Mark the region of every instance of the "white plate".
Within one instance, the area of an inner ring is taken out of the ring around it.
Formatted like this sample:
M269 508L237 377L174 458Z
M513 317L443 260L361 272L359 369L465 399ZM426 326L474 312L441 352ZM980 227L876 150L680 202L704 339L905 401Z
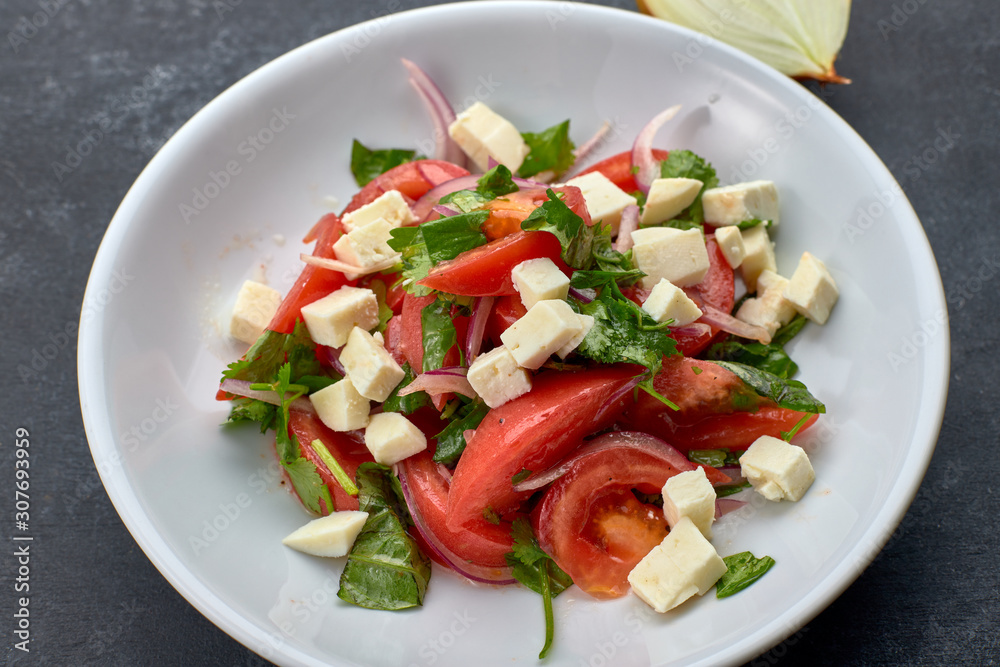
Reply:
M803 87L726 46L638 14L570 3L452 4L385 17L311 42L249 75L203 109L171 139L139 177L109 227L90 276L79 340L79 376L82 409L94 458L111 499L138 543L167 579L206 616L249 648L280 664L453 665L534 664L543 639L542 602L530 591L473 588L437 567L424 608L408 613L374 612L346 606L335 597L340 566L282 548L280 539L308 518L277 480L267 437L220 430L227 410L213 398L222 367L241 352L223 336L225 314L240 284L262 263L271 283L284 291L297 271L298 239L327 208L325 195L346 199L356 190L347 167L352 137L378 147L428 147L432 129L398 59L405 56L426 68L458 107L480 97L524 130L538 130L569 117L578 144L609 119L622 130L600 157L625 149L643 123L664 107L682 102L684 114L660 131L657 146L690 148L714 162L724 183L766 177L780 185L783 219L777 237L778 268L788 276L802 251L810 250L827 262L841 287L841 299L826 327L810 325L792 347L804 381L829 407L823 425L803 438L818 474L815 485L799 504L757 502L718 523L716 546L724 554L746 550L774 556L778 565L753 588L726 600L706 596L656 618L634 597L598 603L573 590L556 599L557 640L550 664L597 665L722 664L740 662L768 649L817 614L860 574L895 528L917 490L936 441L947 388L948 340L942 287L926 238L914 213L882 162L846 124Z

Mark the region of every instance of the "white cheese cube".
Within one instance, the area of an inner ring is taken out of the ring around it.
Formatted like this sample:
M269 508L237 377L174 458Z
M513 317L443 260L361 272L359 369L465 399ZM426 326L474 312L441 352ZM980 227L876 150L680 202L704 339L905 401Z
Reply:
M475 391L490 408L495 408L530 391L532 386L530 374L518 364L506 347L500 346L489 352L478 356L469 368L467 379Z
M725 226L717 229L715 233L715 239L724 257L729 265L734 269L738 268L741 264L746 254L746 250L741 232L736 226Z
M772 225L777 225L779 221L779 206L777 190L773 182L760 180L705 190L702 196L705 221L715 226L734 225L747 220L757 219L771 221Z
M351 331L347 342L340 355L340 361L352 383L360 395L371 400L384 401L403 378L405 374L401 367L373 336L358 326Z
M703 183L699 180L687 178L657 178L651 183L647 199L640 218L640 225L651 225L673 219L693 202L703 187Z
M511 273L514 286L520 295L521 301L525 309L529 309L536 303L543 300L556 299L566 300L568 293L570 280L555 264L550 258L545 257L525 261L515 266Z
M653 288L642 307L654 320L662 323L672 318L674 326L684 326L697 320L703 313L696 303L680 288L676 286L666 279L661 279Z
M789 281L783 277L769 270L763 270L758 278L757 285L757 297L748 299L742 304L736 315L737 319L747 323L766 328L772 337L780 327L789 323L795 317L795 308L783 295Z
M564 359L578 347L593 327L595 322L594 317L587 315L579 314L578 317L581 324L581 330L576 334L564 345L555 352L560 359Z
M481 102L478 101L460 113L448 128L449 135L473 161L481 172L488 171L490 156L513 172L516 172L529 152L529 148L514 125Z
M331 430L341 432L365 428L369 424L370 401L359 393L349 378L345 378L310 395L309 398L321 421Z
M708 541L712 539L711 524L715 521L716 493L703 468L698 467L696 470L683 472L668 479L662 490L664 516L671 528L675 527L683 517L689 518Z
M596 171L568 180L565 184L580 188L585 200L587 208L593 221L602 223L611 227L612 236L617 235L623 210L628 206L637 204L637 199L621 189L602 173Z
M368 426L365 431L365 444L377 462L387 465L391 465L427 448L426 436L416 426L400 413L388 412L372 415Z
M725 563L713 547L688 517L682 517L662 542L648 553L633 569L628 576L633 592L656 611L663 613L677 606L696 594L702 595L710 589L727 570Z
M796 310L812 321L822 325L827 321L831 310L838 299L839 293L836 283L823 262L808 252L804 252L792 277L783 292L784 298L788 300Z
M634 242L633 255L640 270L647 274L641 281L641 286L645 289L651 289L663 278L680 287L690 286L701 282L708 271L710 264L705 243L701 232L697 229L682 230L666 227L650 227L636 230L631 234Z
M311 521L295 531L282 540L283 544L303 553L323 557L340 557L348 554L368 517L368 513L361 511L338 511Z
M566 302L561 300L545 300L537 303L523 316L501 334L501 341L522 368L537 369L554 353L570 342L582 329L583 324L578 316Z
M336 258L341 261L364 269L385 263L394 259L398 259L400 255L391 249L387 243L391 236L392 225L383 219L378 219L362 227L359 227L338 239L333 248ZM358 277L361 273L344 273L350 281Z
M802 448L771 436L760 436L740 458L741 471L756 491L769 500L778 501L785 499L796 501L802 498L815 479L814 471L806 453Z
M741 232L745 253L741 268L741 273L748 290L754 293L757 289L757 279L763 270L777 271L776 261L774 251L774 245L770 240L765 224L759 224Z
M378 303L376 295L370 289L345 286L301 308L301 312L310 335L316 343L336 348L342 347L347 341L349 334L355 326L369 331L379 323Z
M250 345L256 342L277 311L283 298L279 292L270 287L251 280L246 280L240 288L232 314L230 325L230 333L234 338Z
M397 190L390 190L385 192L373 201L343 216L342 221L343 227L349 232L372 223L381 218L395 228L415 223L415 219L409 206L401 193Z

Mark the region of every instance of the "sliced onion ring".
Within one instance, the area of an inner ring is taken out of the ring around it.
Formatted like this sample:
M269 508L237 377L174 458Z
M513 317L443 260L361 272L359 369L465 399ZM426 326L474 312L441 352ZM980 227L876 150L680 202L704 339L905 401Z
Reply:
M454 374L435 374L428 372L419 375L408 385L399 391L399 396L405 396L419 391L423 391L432 396L436 396L449 393L457 393L473 398L478 395L464 375Z
M635 176L636 184L644 194L648 194L651 183L655 180L658 163L652 152L652 142L658 130L681 110L681 105L676 105L661 112L650 121L638 134L633 144L631 158L633 168L638 167L638 171Z
M274 405L281 405L277 392L265 390L255 390L250 388L251 382L242 380L226 379L220 384L220 389L227 393L243 397L262 401ZM305 397L299 397L290 404L288 408L307 413L315 414L315 410L310 400Z
M703 314L698 321L704 323L733 335L744 338L756 340L764 344L770 344L772 335L762 327L743 322L720 310L706 304L703 309Z
M474 189L478 184L478 177L474 175L465 175L446 181L434 187L417 200L412 209L414 217L417 222L423 222L432 211L442 197L461 190Z
M454 110L440 89L422 69L410 60L402 58L401 62L407 70L412 84L425 104L435 128L436 159L445 160L464 167L466 159L464 153L451 138L448 132L448 127L456 118Z
M637 205L628 205L623 209L619 225L618 235L614 244L614 248L617 252L624 253L633 247L633 243L632 232L636 231L639 227L639 209Z
M470 365L479 354L487 322L492 310L495 298L490 296L476 298L466 336L464 350L466 361Z

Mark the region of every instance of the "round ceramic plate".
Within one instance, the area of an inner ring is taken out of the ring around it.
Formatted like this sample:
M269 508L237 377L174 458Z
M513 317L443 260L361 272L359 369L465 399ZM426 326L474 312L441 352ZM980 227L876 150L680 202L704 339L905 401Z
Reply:
M776 234L778 270L788 276L805 249L825 260L840 286L841 299L826 326L809 325L790 347L804 381L829 411L801 440L816 469L816 483L798 504L754 501L718 522L714 544L722 555L750 550L778 561L768 576L737 596L718 601L711 593L664 615L653 614L635 596L599 603L572 588L555 600L556 642L549 665L735 664L767 650L808 622L860 574L895 528L918 488L936 441L947 389L948 339L941 282L922 227L889 172L853 130L803 87L748 57L713 41L639 14L570 3L484 3L440 6L381 18L311 42L249 75L203 109L168 142L139 177L109 226L90 275L79 338L79 379L83 415L94 458L111 499L138 543L167 579L202 613L249 648L281 665L535 665L544 636L541 600L525 589L476 587L437 567L423 608L403 613L368 611L336 599L340 562L309 557L282 546L279 540L309 518L280 482L268 438L251 430L222 430L228 408L214 398L221 370L243 351L226 336L227 313L244 278L258 277L285 291L299 270L300 239L316 220L356 191L348 166L352 138L374 147L411 147L430 152L433 129L399 62L406 56L430 73L458 109L480 99L527 131L537 131L568 118L578 145L608 120L614 129L595 159L626 149L645 122L664 107L682 103L683 113L659 132L656 146L691 149L714 163L723 183L765 178L778 183L783 217Z

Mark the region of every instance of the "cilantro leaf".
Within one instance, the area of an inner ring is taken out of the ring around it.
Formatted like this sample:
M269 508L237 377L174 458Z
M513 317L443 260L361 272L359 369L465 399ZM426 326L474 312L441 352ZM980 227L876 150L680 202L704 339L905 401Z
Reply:
M260 424L260 432L264 433L275 426L277 406L260 400L245 398L237 398L232 401L231 411L226 424L236 424L244 422L255 422Z
M746 230L757 226L764 223L766 229L772 227L772 221L768 220L762 220L754 218L754 219L747 220L739 222L736 226L739 230Z
M424 352L423 361L423 372L439 369L445 365L445 357L450 349L457 345L457 334L451 314L452 302L439 298L421 311L421 321Z
M442 204L449 204L457 208L464 213L470 212L482 208L490 199L473 190L459 190L442 197L438 202Z
M774 559L768 556L757 559L750 551L728 556L723 558L728 568L716 584L716 596L721 599L732 595L750 586L762 577L775 563Z
M772 400L781 407L801 412L821 414L826 412L824 404L814 397L801 382L794 380L781 378L771 373L744 364L725 361L716 361L718 365L734 373L759 395Z
M358 467L356 476L360 509L369 515L350 552L340 579L338 597L350 603L370 609L399 610L422 605L423 599L431 574L430 561L421 551L414 539L407 534L406 528L413 524L406 507L398 480L387 466L367 461Z
M573 152L575 147L569 136L569 119L538 133L522 133L522 137L529 148L529 152L518 171L520 176L527 178L544 171L550 171L555 174L559 174L567 170L575 160Z
M249 381L254 383L263 382L269 383L274 381L280 367L287 363L291 365L290 373L292 377L311 376L329 376L329 371L320 364L315 355L316 345L310 336L304 322L298 321L291 334L282 334L267 329L241 359L229 365L223 373L223 380L232 379Z
M290 461L283 460L281 464L288 476L297 494L308 509L317 514L324 514L324 508L328 512L335 508L328 488L324 483L314 463L303 457Z
M414 150L394 149L373 150L366 147L355 139L352 144L351 157L351 170L359 187L363 187L373 179L392 168L415 159L416 155Z
M402 366L404 373L404 378L396 387L382 405L383 412L397 412L408 415L431 403L429 395L423 391L414 392L403 396L399 396L399 391L412 383L416 376L408 362Z
M719 182L714 168L702 158L689 150L671 150L666 160L661 162L661 178L689 178L701 181L704 185L692 204L676 217L683 220L688 220L699 224L704 222L704 216L702 202L702 195L705 190L716 187Z
M659 324L633 302L617 294L611 289L604 289L594 301L579 305L580 313L594 317L594 325L576 350L582 356L604 363L628 362L645 366L653 377L661 369L663 357L677 354L674 340L667 335Z
M545 191L549 199L533 211L521 224L521 229L528 231L546 231L555 235L563 247L562 258L570 266L577 269L588 269L592 261L593 231L580 232L588 229L583 219L569 208L562 200L555 191L550 188Z
M408 291L417 296L425 296L431 293L431 289L419 285L418 281L426 277L433 267L420 226L394 228L391 232L391 237L387 244L394 250L401 253L401 262L403 267L401 275Z
M551 648L554 635L554 622L552 610L552 599L573 584L572 580L540 547L527 520L522 517L515 520L512 527L513 551L505 555L506 562L511 566L514 578L531 590L542 595L546 622L546 640L538 658L543 659Z
M491 409L481 401L468 404L459 410L456 417L439 433L435 436L437 444L434 461L450 466L457 463L467 444L464 435L465 430L476 429Z
M706 358L717 361L730 361L742 363L773 374L784 379L793 377L798 370L798 366L780 346L772 344L767 345L757 342L751 342L743 343L730 338L721 342L713 344L706 354Z
M478 184L475 192L479 195L489 200L519 191L519 187L513 182L510 170L502 164L498 164L488 171L478 180Z
M393 250L400 252L403 266L402 276L407 283L407 290L416 295L423 296L433 291L416 283L426 277L434 266L440 262L453 259L463 252L485 244L489 241L479 228L489 215L489 211L474 211L454 216L445 217L423 223L414 227L404 227L393 229L388 244Z
M604 271L598 270L582 271L575 271L572 275L570 285L576 289L596 289L608 286L610 282L627 285L635 282L646 274L636 268L625 271Z

